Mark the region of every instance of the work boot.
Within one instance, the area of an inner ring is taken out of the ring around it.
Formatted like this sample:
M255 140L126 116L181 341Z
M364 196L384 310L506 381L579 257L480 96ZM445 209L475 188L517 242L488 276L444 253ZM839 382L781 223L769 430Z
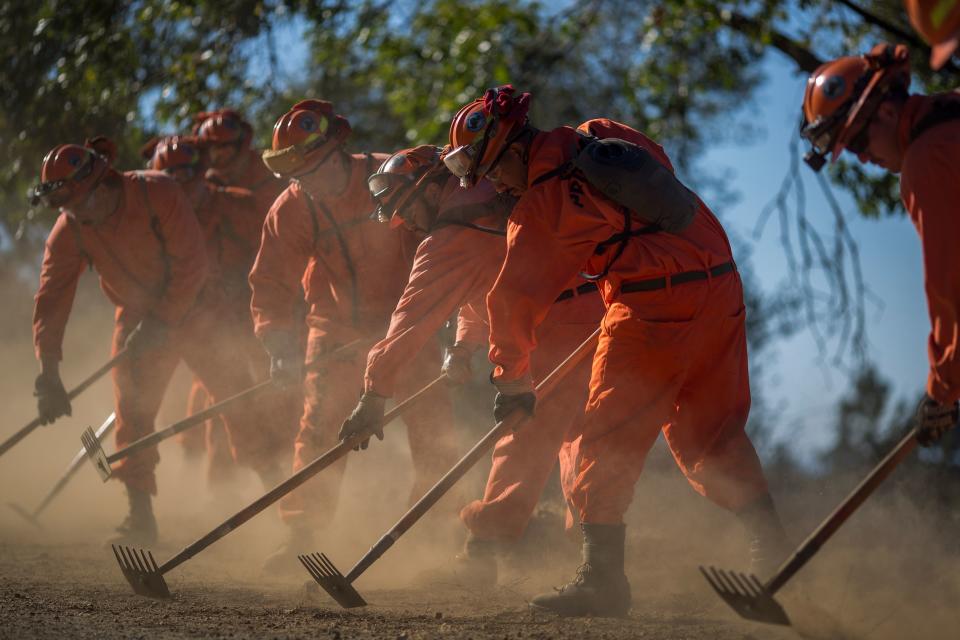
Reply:
M747 532L750 563L750 572L762 580L769 578L779 567L792 550L770 494L765 494L739 511L737 515Z
M607 617L625 617L631 608L631 590L624 572L624 549L625 525L601 525L583 523L582 528L584 537L583 552L583 564L578 568L576 577L572 582L555 589L555 593L536 596L530 603L530 608L535 611L554 613L561 616L582 617L588 616Z
M299 554L308 554L316 550L312 529L305 523L297 523L289 526L287 532L287 537L276 550L264 560L261 570L264 575L276 577L300 574L303 570L298 558Z
M498 543L493 540L480 540L469 534L465 542L463 550L454 557L453 573L457 580L470 586L486 589L490 589L496 586L498 577L497 556Z
M115 545L131 546L141 548L155 545L158 535L157 524L152 509L152 500L149 492L126 485L126 489L129 505L129 513L125 519L116 529L117 534L106 541L106 546Z

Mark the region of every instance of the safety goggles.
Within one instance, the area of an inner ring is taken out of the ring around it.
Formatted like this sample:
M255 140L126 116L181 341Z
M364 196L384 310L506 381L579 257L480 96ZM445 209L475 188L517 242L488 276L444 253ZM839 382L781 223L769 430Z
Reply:
M47 208L55 209L64 206L71 200L74 193L73 184L84 180L90 176L94 167L94 156L91 152L87 161L68 178L41 182L28 191L28 200L31 206L41 205Z
M198 174L198 163L193 163L189 164L183 164L165 168L161 171L171 177L178 183L187 183L195 179Z

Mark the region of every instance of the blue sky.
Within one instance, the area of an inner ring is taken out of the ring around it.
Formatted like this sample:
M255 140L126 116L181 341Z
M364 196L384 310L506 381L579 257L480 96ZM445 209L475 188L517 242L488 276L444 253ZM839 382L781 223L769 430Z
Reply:
M930 328L925 303L919 238L906 216L869 221L858 214L852 199L836 191L859 247L866 285L882 300L882 309L868 303L867 328L871 357L884 376L892 380L895 395L912 397L922 389L926 374L926 338ZM794 65L775 53L769 53L763 67L767 80L750 104L744 106L739 116L749 115L764 133L748 145L720 144L711 147L701 165L710 172L732 171L729 187L739 195L738 201L722 210L725 226L749 239L761 210L777 191L789 166L789 144L795 133L806 76L797 75ZM814 451L829 444L835 401L846 389L848 380L842 370L820 364L816 344L808 330L788 340L778 343L767 392L771 400L784 403L785 409L775 437L796 444L798 453L809 460ZM760 283L766 291L773 291L788 278L787 263L780 243L778 221L774 215L761 237L753 242L752 261ZM833 217L817 185L812 169L801 167L808 200L808 214L813 225L829 233Z

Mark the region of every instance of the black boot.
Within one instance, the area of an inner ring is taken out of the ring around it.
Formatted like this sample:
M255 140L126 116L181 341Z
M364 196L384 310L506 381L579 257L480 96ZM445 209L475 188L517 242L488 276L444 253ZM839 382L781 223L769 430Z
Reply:
M121 524L116 528L117 534L106 541L108 545L119 545L139 547L153 546L158 538L157 525L152 509L152 503L150 493L127 485L126 488L129 505L129 514Z
M273 553L266 557L262 565L261 570L264 575L270 577L279 577L293 575L299 575L302 571L302 567L298 559L298 554L307 554L315 551L315 543L312 529L306 523L298 522L297 523L289 525L286 538Z
M498 576L497 557L498 542L493 540L480 540L469 534L465 542L463 550L455 556L453 572L457 581L479 588L492 588L496 586Z
M750 564L750 572L762 580L769 578L779 567L791 550L790 545L771 496L766 494L736 513L746 530L748 537Z
M529 605L532 610L554 613L563 616L626 617L632 604L630 587L624 572L624 549L625 525L611 525L581 524L584 537L583 552L583 564L578 568L576 578L571 582L555 590L554 594L545 594L535 597Z

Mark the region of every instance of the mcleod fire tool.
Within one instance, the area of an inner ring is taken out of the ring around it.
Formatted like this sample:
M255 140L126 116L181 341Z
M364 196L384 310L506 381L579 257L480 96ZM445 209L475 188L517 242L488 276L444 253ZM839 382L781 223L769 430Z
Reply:
M137 594L155 598L170 598L170 593L163 576L170 571L199 553L278 501L324 469L330 466L372 435L372 431L358 433L346 438L286 480L197 540L183 549L173 557L161 565L156 564L151 551L116 545L111 545L123 575ZM437 386L445 382L447 376L441 375L426 386L396 406L384 415L381 427L385 426L404 412Z
M81 440L88 458L105 483L112 475L112 464L133 454L198 425L217 415L230 405L253 398L265 391L276 387L271 380L266 380L171 425L141 438L108 456L91 428L87 428L81 435ZM305 367L306 370L318 366L327 360L351 350L365 341L361 337L319 357Z
M324 553L315 553L297 556L312 578L339 604L345 608L359 607L368 604L351 584L373 564L407 531L441 499L451 487L471 469L503 436L517 428L530 417L524 410L516 409L491 430L446 473L357 563L345 577ZM546 398L563 378L594 348L600 332L599 327L549 374L536 386L536 393L539 398Z
M782 606L775 600L774 596L820 549L841 526L906 457L917 447L917 430L915 426L898 444L809 536L766 582L761 582L755 575L711 567L699 567L706 580L722 599L742 617L751 620L770 624L791 625L790 620Z

